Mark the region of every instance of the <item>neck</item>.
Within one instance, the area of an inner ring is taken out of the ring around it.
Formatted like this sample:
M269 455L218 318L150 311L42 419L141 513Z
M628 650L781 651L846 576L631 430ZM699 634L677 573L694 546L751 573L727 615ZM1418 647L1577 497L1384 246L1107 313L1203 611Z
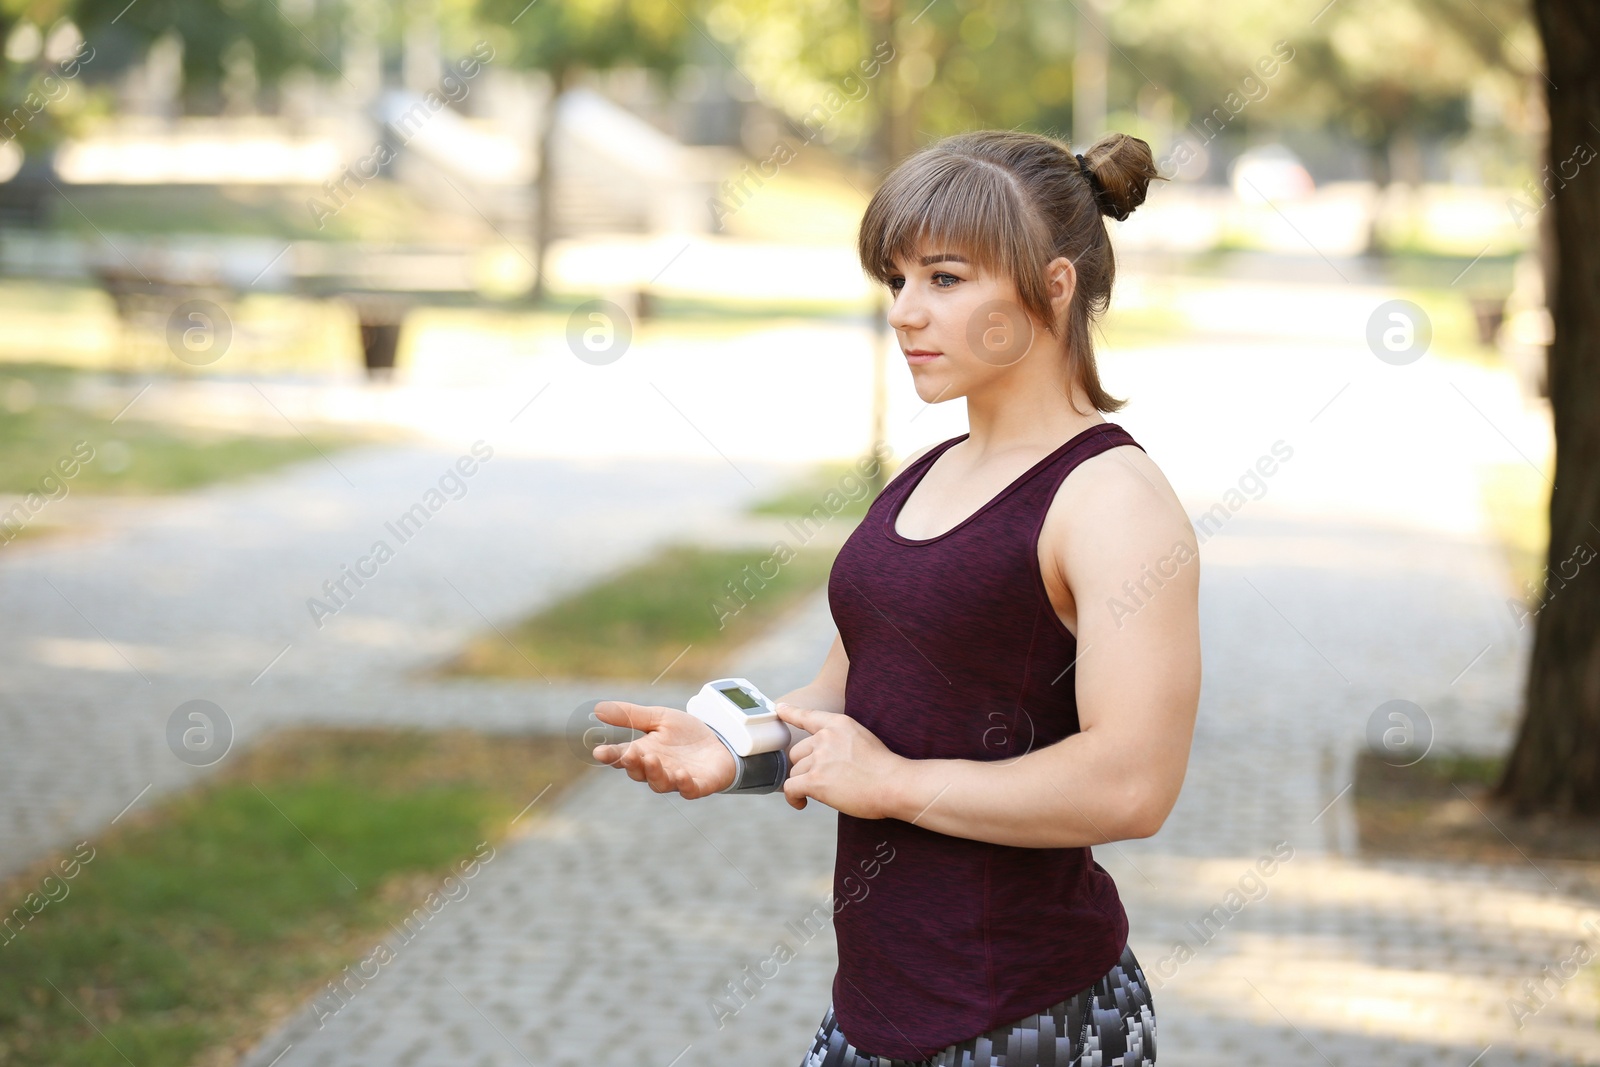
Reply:
M1047 444L1059 444L1087 428L1107 421L1090 403L1082 385L1074 379L1069 393L1063 372L1064 360L1049 362L1039 359L1031 368L1015 367L1012 373L999 376L983 388L966 395L970 435L964 446L979 456L1016 448L1028 449Z

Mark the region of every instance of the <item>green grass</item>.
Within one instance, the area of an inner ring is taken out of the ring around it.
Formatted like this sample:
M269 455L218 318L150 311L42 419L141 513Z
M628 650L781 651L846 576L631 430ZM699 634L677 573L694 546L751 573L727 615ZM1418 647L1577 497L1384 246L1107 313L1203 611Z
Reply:
M780 319L863 321L872 311L860 301L846 301L797 297L791 300L708 299L672 296L651 296L645 324L658 321L694 323L704 321L714 325L757 323ZM572 300L574 306L600 294L584 294L584 300Z
M1423 308L1431 323L1432 333L1429 354L1488 367L1499 367L1506 363L1497 346L1481 344L1469 293L1448 288L1434 288L1397 289L1398 297L1411 300Z
M628 569L574 592L502 633L482 633L438 670L445 676L544 677L643 679L704 677L721 670L733 647L750 639L828 579L836 549L801 545L802 539L835 546L864 515L876 490L860 473L859 461L822 464L787 488L750 506L748 514L796 520L797 531L779 534L783 547L715 548L683 544L668 545Z
M1544 594L1544 576L1549 538L1549 514L1550 484L1524 461L1482 465L1479 471L1485 514L1504 553L1516 595L1523 597L1532 611Z
M1470 255L1433 255L1402 251L1385 255L1379 258L1388 284L1402 287L1451 292L1463 296L1482 293L1508 294L1513 286L1513 274L1519 253L1489 253L1476 260Z
M194 295L219 302L232 328L229 346L216 361L199 367L176 360L166 333L170 317L184 297L174 294L132 292L128 297L127 319L121 318L112 297L95 283L67 284L36 279L0 278L0 375L11 365L42 364L147 376L168 375L182 378L227 375L281 373L351 375L363 366L355 312L343 302L283 293L253 292L228 296L215 292Z
M174 492L270 470L286 464L318 459L354 442L353 438L319 434L307 439L295 434L271 437L178 427L139 419L135 408L112 424L109 414L83 410L69 402L74 373L63 369L30 365L0 366L0 493L24 494L40 490L47 473L64 474L57 462L79 458L77 474L62 480L68 492L114 494Z
M427 241L429 228L449 221L426 209L406 188L392 182L373 182L355 192L338 211L319 222L306 200L316 196L328 207L338 207L319 187L285 187L136 185L88 187L72 191L72 204L56 203L52 223L67 232L94 239L103 233L239 235L299 240L375 240L395 242Z
M748 514L794 518L811 515L822 509L813 521L821 522L821 515L831 515L834 519L859 520L870 507L876 491L854 463L835 462L820 465L806 478L779 493L751 505ZM884 464L879 475L880 484L892 476L892 471Z
M90 857L69 880L61 877L58 856L6 882L0 901L9 911L46 885L55 898L0 944L0 1066L51 1067L214 1062L224 1046L242 1050L390 935L390 924L413 912L449 873L471 889L458 864L476 856L496 860L479 842L502 842L510 820L549 784L564 789L583 769L560 739L486 737L459 730L441 733L306 729L282 733L238 753L217 777L144 812L136 810L78 854ZM552 806L548 795L530 818Z
M1365 853L1428 860L1499 864L1525 870L1530 858L1550 857L1572 862L1568 870L1593 885L1600 876L1600 818L1547 813L1521 816L1491 793L1503 770L1506 757L1436 750L1412 765L1394 766L1377 753L1363 749L1356 757L1353 791L1361 850Z
M1132 311L1124 311L1113 306L1100 321L1095 331L1094 345L1116 350L1150 345L1169 344L1193 338L1197 334L1186 315L1175 309L1158 306L1145 306Z
M440 669L444 675L462 676L654 679L664 674L680 678L706 678L721 669L728 653L826 581L834 551L788 545L794 555L775 555L771 548L726 549L670 544L634 566L572 594L506 630L505 638L496 631L479 636ZM739 599L728 589L730 581L747 590Z
M1467 293L1445 288L1398 288L1393 291L1395 297L1412 301L1424 310L1433 329L1427 356L1465 362L1484 367L1501 367L1505 361L1497 347L1480 343L1474 313ZM1182 311L1169 307L1148 305L1129 310L1111 309L1101 321L1096 340L1110 349L1125 349L1148 345L1171 345L1204 338L1204 332L1196 328Z
M1476 261L1469 256L1398 253L1373 258L1370 262L1381 283L1394 297L1412 300L1426 311L1432 327L1429 355L1491 367L1503 366L1504 359L1496 347L1480 343L1472 301L1474 297L1504 298L1511 290L1515 255L1487 255ZM1155 301L1124 309L1114 304L1102 320L1097 339L1113 349L1180 343L1202 337L1182 310ZM1163 285L1182 285L1186 280L1203 286L1252 283L1255 270L1250 261L1265 255L1245 249L1218 249L1177 258L1171 270L1180 277L1163 276Z
M1505 757L1501 755L1488 756L1462 752L1443 751L1431 753L1415 765L1415 773L1439 783L1455 783L1488 786L1497 782L1504 767Z

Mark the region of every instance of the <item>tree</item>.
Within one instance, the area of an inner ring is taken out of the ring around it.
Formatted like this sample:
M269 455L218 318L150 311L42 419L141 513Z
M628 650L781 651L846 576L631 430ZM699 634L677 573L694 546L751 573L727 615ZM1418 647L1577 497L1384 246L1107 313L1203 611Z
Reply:
M179 40L186 103L214 104L240 83L229 76L240 71L241 57L253 73L246 83L273 85L283 72L296 67L331 72L334 66L311 41L318 35L317 11L306 14L303 25L292 25L274 4L228 0L9 0L0 0L0 42L14 44L13 55L0 59L0 173L20 164L20 173L0 187L0 218L32 226L44 223L57 196L51 182L51 151L59 142L77 132L86 117L107 111L115 78L146 57L153 42L170 35Z
M31 60L0 62L0 140L14 139L29 150L46 149L73 131L71 118L86 111L73 90L107 83L144 58L152 43L171 33L180 38L184 90L190 102L214 102L228 74L228 57L245 50L261 83L271 86L290 69L309 69L332 75L336 69L326 53L332 47L330 7L292 23L272 4L231 3L226 0L145 0L130 5L126 0L0 0L0 41L7 41L18 27L26 27L38 41L75 28L82 41L55 57L48 47L35 46ZM328 44L325 50L313 43L320 36Z
M1519 733L1494 794L1521 815L1537 810L1580 815L1600 815L1600 568L1595 546L1600 545L1600 300L1600 13L1593 0L1535 0L1534 11L1545 48L1549 123L1547 165L1540 177L1556 240L1551 305L1555 333L1548 351L1548 380L1556 446L1545 595L1538 613Z
M214 94L227 75L229 50L247 46L260 83L270 86L291 69L306 69L333 76L338 72L333 60L340 5L304 5L307 10L291 19L277 3L235 2L228 0L143 0L130 6L126 0L76 0L68 12L98 56L88 69L96 79L108 77L141 58L151 43L171 32L181 37L184 93L195 104Z
M541 122L539 164L536 181L535 277L530 299L537 302L545 296L545 261L552 221L554 120L561 95L572 85L579 71L632 65L670 75L683 63L687 36L700 32L690 21L691 15L672 0L481 0L479 17L507 40L512 65L547 72L552 86Z
M984 0L962 4L904 0L857 0L853 3L800 5L786 0L724 0L712 9L711 29L735 54L738 67L754 84L764 100L788 117L806 144L825 143L838 150L869 156L880 169L900 160L924 141L974 127L1012 128L1023 124L1062 129L1070 118L1072 7ZM843 95L848 106L829 106Z
M1241 128L1338 130L1365 148L1370 175L1382 186L1392 178L1418 180L1416 152L1403 151L1421 139L1466 134L1473 93L1515 100L1539 73L1528 56L1537 51L1523 0L1476 0L1470 7L1453 0L1340 0L1312 9L1265 0L1245 0L1221 6L1192 5L1181 0L1128 0L1114 11L1113 34L1127 57L1150 77L1167 82L1198 125L1208 112L1231 93ZM1269 55L1279 40L1289 56L1280 74L1246 83L1257 60ZM1206 139L1210 126L1196 131Z

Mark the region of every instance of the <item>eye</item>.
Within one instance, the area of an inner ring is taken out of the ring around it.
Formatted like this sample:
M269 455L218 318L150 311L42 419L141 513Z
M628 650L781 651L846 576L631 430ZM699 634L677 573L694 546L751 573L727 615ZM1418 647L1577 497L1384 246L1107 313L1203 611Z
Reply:
M947 272L940 271L934 273L933 278L937 284L940 279L949 279L952 283L961 281L962 279L954 275ZM951 286L940 284L936 287L947 288Z
M897 275L890 278L886 284L891 292L897 292L904 286L904 277Z

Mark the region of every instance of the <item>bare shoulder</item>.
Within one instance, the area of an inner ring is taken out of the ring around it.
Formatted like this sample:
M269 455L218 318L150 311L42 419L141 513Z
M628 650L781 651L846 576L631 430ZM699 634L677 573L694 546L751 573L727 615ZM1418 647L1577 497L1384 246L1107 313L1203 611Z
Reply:
M1106 582L1113 590L1129 579L1137 581L1144 565L1163 570L1162 561L1198 562L1198 548L1194 529L1178 497L1158 465L1140 448L1133 445L1117 445L1082 462L1064 479L1051 504L1041 536L1042 548L1060 568L1060 576L1076 596ZM1193 576L1198 567L1182 567Z
M1129 444L1112 447L1081 462L1063 482L1057 494L1057 500L1081 501L1086 498L1154 508L1168 515L1183 515L1182 505L1164 473L1142 448Z

